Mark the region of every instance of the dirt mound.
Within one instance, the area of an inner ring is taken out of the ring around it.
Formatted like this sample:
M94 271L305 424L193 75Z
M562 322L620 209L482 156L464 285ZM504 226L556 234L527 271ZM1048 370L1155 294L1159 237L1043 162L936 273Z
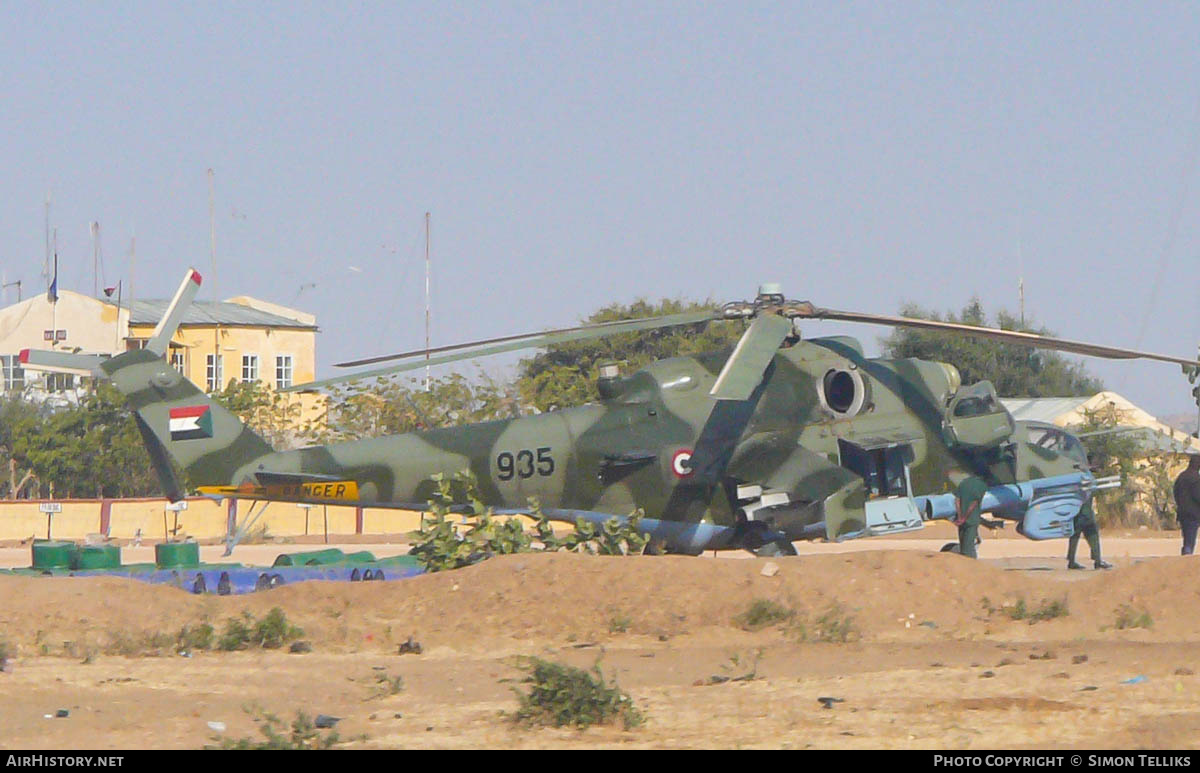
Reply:
M211 741L218 721L232 738L257 736L247 704L290 720L299 711L344 717L337 729L356 746L423 748L681 748L824 748L1171 747L1194 745L1194 707L1200 700L1200 680L1191 665L1200 631L1191 612L1198 600L1188 559L1161 558L1107 572L1016 572L953 555L909 550L738 560L533 554L494 558L470 568L398 581L361 583L307 582L246 596L196 596L171 588L112 578L0 577L0 637L18 656L0 681L6 700L6 742L13 748L197 748ZM600 662L650 720L632 732L618 728L517 730L509 719L520 674L514 654L536 655L588 669ZM312 646L302 655L285 649L175 655L175 636L183 626L208 621L220 633L230 618L261 618L278 606ZM422 645L420 654L400 654L409 637Z
M173 589L113 578L0 578L2 636L25 652L55 652L65 641L101 646L118 632L128 636L174 633L185 625L206 621L217 627L246 612L259 618L278 605L315 646L337 652L388 648L413 636L428 648L448 647L456 651L521 649L528 639L586 643L619 634L666 640L678 636L725 637L742 635L736 619L759 600L771 601L791 616L768 629L811 637L820 619L841 621L850 638L872 641L986 637L1065 639L1117 630L1120 610L1147 614L1142 627L1120 631L1121 635L1151 638L1188 636L1198 629L1193 615L1174 612L1196 608L1200 593L1186 559L1161 559L1071 584L1010 572L946 553L866 552L837 555L727 561L674 557L599 557L568 554L535 554L498 557L469 568L392 582L355 584L308 582L248 596L196 596Z

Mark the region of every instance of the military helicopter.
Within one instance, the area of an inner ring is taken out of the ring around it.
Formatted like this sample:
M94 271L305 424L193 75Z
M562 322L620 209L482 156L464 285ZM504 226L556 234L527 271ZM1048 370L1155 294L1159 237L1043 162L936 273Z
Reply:
M857 339L843 336L803 339L796 330L797 320L837 320L919 328L1107 358L1145 358L1199 367L1196 360L969 325L833 310L786 298L778 285L763 285L754 300L728 303L710 310L502 337L345 363L364 366L397 359L403 362L291 388L301 390L523 348L627 332L729 319L746 320L747 328L731 351L659 360L626 377L608 365L599 374L601 402L497 421L278 452L166 362L163 355L202 278L191 269L145 348L107 357L35 350L20 353L25 368L74 371L108 379L126 396L167 498L177 501L185 493L168 460L176 461L199 491L210 496L422 510L436 493L435 476L472 471L484 503L499 513L526 512L529 497L537 497L550 519L602 523L641 509L640 527L660 550L692 554L719 549L747 549L761 554L792 553L795 539L841 540L917 530L930 520L954 517L955 506L948 482L955 474L977 473L990 485L982 508L1033 540L1072 535L1072 519L1095 490L1115 483L1094 477L1076 439L1059 429L1016 423L987 381L965 386L953 364L910 359L866 358Z

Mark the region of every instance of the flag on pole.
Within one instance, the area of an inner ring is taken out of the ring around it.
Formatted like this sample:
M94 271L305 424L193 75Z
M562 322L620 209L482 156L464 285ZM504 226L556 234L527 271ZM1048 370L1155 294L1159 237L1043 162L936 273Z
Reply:
M57 253L54 256L54 271L52 280L48 288L47 295L47 301L53 304L57 302L58 297L57 292Z

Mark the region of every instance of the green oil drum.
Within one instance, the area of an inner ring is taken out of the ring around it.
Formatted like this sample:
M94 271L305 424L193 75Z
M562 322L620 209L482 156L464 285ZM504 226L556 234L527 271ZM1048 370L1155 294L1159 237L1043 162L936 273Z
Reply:
M273 563L273 567L302 566L323 565L341 563L346 559L342 550L335 548L330 548L314 551L280 554Z
M70 569L78 547L72 542L52 540L34 540L32 548L32 564L34 569L42 570L55 569Z
M72 565L72 569L80 570L103 569L115 569L120 567L120 548L115 545L101 545L97 546L82 546L75 555Z
M192 540L180 542L170 542L160 543L155 546L155 564L159 568L195 567L199 565L199 548L198 543Z

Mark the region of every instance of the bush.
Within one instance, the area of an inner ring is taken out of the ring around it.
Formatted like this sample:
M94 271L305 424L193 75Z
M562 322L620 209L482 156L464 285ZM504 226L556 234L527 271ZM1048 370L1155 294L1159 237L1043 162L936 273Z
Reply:
M832 602L827 609L810 624L805 620L801 620L798 626L800 639L804 641L810 641L832 643L844 643L856 640L861 637L853 618L848 614L840 603Z
M234 750L294 750L329 749L340 741L338 733L332 729L323 735L306 712L299 711L295 719L287 726L276 716L254 708L245 710L253 714L253 718L265 740L256 740L250 737L232 738L217 736L213 738L217 745L205 747L209 749Z
M517 691L521 704L513 719L519 723L529 725L575 726L582 729L594 724L606 724L620 719L627 730L643 724L645 718L634 706L631 698L620 690L615 682L606 682L598 663L589 671L533 657L519 658L517 666L528 673L521 683L531 685L529 693L523 694Z
M788 621L796 615L795 611L769 599L755 599L746 611L734 618L734 622L745 630L754 631Z
M201 623L195 626L184 625L176 636L176 651L207 650L212 648L214 641L214 627L207 623Z
M248 612L244 612L242 618L230 618L217 644L218 649L224 651L242 650L253 646L269 649L281 648L285 643L303 636L303 630L289 623L281 608L275 607L263 619L257 620Z
M1120 630L1138 628L1149 628L1153 626L1153 620L1150 614L1144 609L1135 609L1131 604L1124 604L1117 611L1116 628Z
M450 478L435 474L437 492L429 501L429 512L424 515L409 554L420 560L428 573L464 567L494 555L561 550L606 555L630 555L642 553L649 539L638 530L642 515L638 511L625 520L614 517L598 528L590 522L577 520L575 532L563 538L556 536L536 499L530 499L531 516L538 520L532 532L527 532L517 518L498 520L480 498L477 481L470 471L463 471ZM462 514L462 509L469 509L472 514Z
M1068 616L1069 610L1066 599L1058 600L1045 600L1035 609L1031 609L1027 604L1024 598L1020 598L1012 604L994 608L986 597L983 600L983 605L989 615L999 612L1013 621L1027 620L1030 625L1042 621Z

